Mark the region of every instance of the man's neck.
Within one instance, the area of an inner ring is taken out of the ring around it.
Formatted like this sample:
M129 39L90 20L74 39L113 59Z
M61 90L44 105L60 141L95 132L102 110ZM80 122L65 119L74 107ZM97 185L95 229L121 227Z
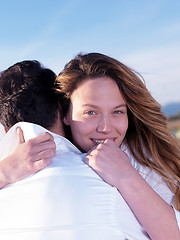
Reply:
M48 130L63 137L65 137L65 133L63 129L59 128L55 128L53 127L49 129Z

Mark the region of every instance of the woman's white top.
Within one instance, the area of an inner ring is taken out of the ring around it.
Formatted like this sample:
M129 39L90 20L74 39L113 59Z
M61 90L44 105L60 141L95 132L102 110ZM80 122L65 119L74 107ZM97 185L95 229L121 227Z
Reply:
M129 207L117 190L106 183L87 165L83 161L84 155L71 143L66 139L55 134L53 134L56 143L57 153L53 159L51 165L35 174L28 177L14 184L9 185L0 190L0 240L7 240L16 239L21 240L119 240L147 240L149 238ZM19 123L12 128L0 142L0 159L5 158L9 153L13 151L16 145L16 127L20 125L24 132L26 140L48 130L37 125L26 123ZM171 205L173 200L173 195L161 177L151 170L142 166L133 159L126 148L123 149L129 156L132 164L142 176L161 197ZM177 219L179 219L179 212L176 211Z

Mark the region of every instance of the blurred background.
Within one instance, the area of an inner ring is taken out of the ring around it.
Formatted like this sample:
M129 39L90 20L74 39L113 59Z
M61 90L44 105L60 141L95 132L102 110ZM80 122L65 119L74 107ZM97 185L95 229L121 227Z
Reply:
M80 52L99 52L110 56L116 58L140 73L144 77L147 86L153 96L162 106L164 111L169 118L169 126L176 135L180 137L180 28L180 0L110 0L33 0L29 1L19 0L0 0L0 71L4 70L18 61L35 59L39 61L45 66L52 69L57 75L67 62Z

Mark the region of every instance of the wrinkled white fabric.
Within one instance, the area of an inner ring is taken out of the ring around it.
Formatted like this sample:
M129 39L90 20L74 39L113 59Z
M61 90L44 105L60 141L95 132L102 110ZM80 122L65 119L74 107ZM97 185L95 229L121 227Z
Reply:
M13 239L24 240L57 240L97 240L101 239L106 240L145 240L149 239L144 230L139 223L133 213L117 190L104 182L92 169L83 162L84 155L71 143L66 139L55 134L53 134L55 140L57 151L56 157L53 158L51 165L35 174L24 179L14 184L11 184L0 190L0 240L7 240ZM5 158L9 153L13 151L16 145L16 127L19 126L23 129L26 141L27 140L47 130L37 125L28 123L19 123L14 126L6 135L0 143L0 159ZM169 204L172 204L173 195L169 189L159 176L151 170L142 166L135 161L124 145L124 150L129 156L132 164L160 196L166 200Z
M0 122L0 142L1 140L5 134L5 131L2 124Z

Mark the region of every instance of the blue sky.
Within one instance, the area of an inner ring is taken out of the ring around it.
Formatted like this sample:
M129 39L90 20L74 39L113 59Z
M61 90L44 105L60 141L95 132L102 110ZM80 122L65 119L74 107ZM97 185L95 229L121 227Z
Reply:
M0 72L18 61L33 59L37 59L47 67L51 68L57 74L62 70L63 66L79 52L98 52L106 54L119 60L141 73L145 80L148 88L152 94L162 105L172 102L180 101L180 0L71 0L33 0L29 1L19 0L0 0Z

